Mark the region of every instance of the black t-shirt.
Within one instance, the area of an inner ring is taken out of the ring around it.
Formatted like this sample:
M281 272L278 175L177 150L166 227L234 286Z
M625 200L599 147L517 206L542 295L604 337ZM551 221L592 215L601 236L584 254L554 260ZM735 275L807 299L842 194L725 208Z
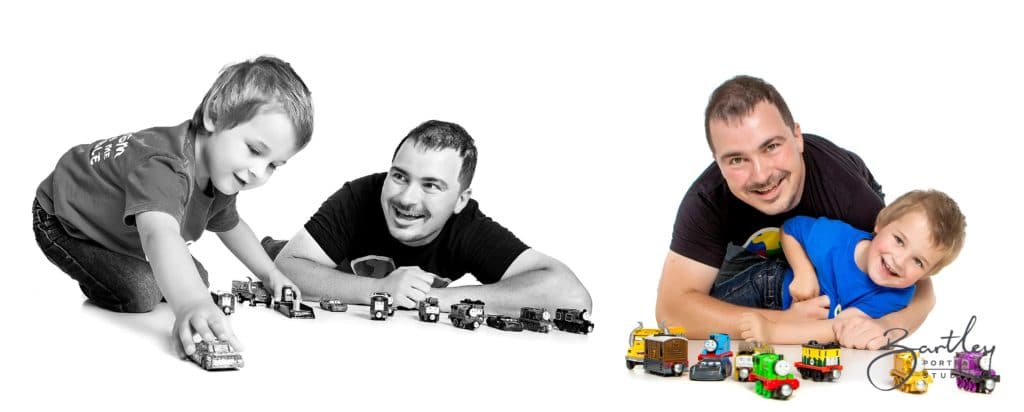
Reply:
M390 236L380 199L387 173L377 173L349 182L327 199L305 225L306 230L334 262L343 265L354 259L370 255L391 257L397 266L417 266L428 272L453 280L470 273L483 284L497 283L511 264L521 253L529 248L509 231L480 212L477 202L471 198L461 212L450 217L437 238L427 245L412 247L403 244Z
M861 230L872 232L878 212L885 206L881 188L860 157L819 136L803 133L804 145L803 155L806 171L805 183L800 203L792 211L772 216L766 215L735 197L730 191L717 165L713 162L692 185L685 195L678 210L670 250L715 268L721 267L728 243L742 246L766 228L779 228L785 220L800 215L841 220Z

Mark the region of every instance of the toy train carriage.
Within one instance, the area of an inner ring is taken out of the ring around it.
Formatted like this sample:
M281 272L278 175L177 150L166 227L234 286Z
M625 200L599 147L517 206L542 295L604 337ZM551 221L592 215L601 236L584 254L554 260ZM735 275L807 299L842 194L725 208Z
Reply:
M827 381L832 382L838 380L841 376L843 368L840 360L841 350L839 344L835 342L825 344L821 344L813 340L802 346L801 357L801 362L796 362L795 366L803 379L812 379L815 381Z
M464 299L459 303L451 305L451 310L449 316L451 322L455 327L471 330L475 330L485 321L484 314L484 302L477 300Z
M555 313L554 324L560 330L572 333L587 334L593 331L594 325L590 320L590 313L586 310L558 308Z
M739 351L734 360L735 366L734 370L737 380L743 382L754 382L751 377L754 367L754 360L756 355L762 353L775 353L774 349L770 344L747 342L744 341L739 343Z
M784 359L783 355L774 353L761 353L754 356L754 367L751 377L755 382L755 390L757 394L766 398L788 399L799 386L800 382L793 377L791 364Z
M438 298L431 296L417 303L418 316L421 321L428 322L438 322L440 315L440 310Z
M374 292L370 298L370 317L374 320L385 320L394 313L394 305L392 296L386 292Z
M644 365L645 372L663 376L680 376L687 370L688 364L688 340L686 337L671 335L658 335L645 338Z
M956 378L957 387L966 391L987 394L993 391L996 383L1000 381L1000 376L986 364L990 362L990 357L987 357L985 353L976 351L974 352L956 352L954 359L954 367L950 374Z
M239 303L250 302L249 306L255 306L258 304L265 304L267 308L272 307L273 302L273 298L269 291L264 288L263 282L258 280L254 281L250 278L247 280L232 280L232 294L236 295Z
M627 369L632 370L635 366L644 364L645 348L645 338L661 333L662 329L652 328L644 328L642 322L638 322L638 326L631 331L628 344L629 348L625 357ZM681 336L685 336L685 328L681 327L670 327L664 334L668 335Z
M548 333L552 327L550 312L543 308L536 308L525 307L521 308L520 319L525 329L536 332L543 333Z
M934 381L931 375L922 365L924 364L919 359L919 354L916 352L899 352L894 357L894 368L890 371L890 375L893 379L893 385L903 392L912 393L923 393L927 392L928 386Z

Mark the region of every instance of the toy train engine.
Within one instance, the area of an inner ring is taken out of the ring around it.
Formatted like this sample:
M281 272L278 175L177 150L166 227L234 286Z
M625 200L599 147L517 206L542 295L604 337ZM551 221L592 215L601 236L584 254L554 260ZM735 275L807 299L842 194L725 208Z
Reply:
M372 320L385 320L394 313L393 297L389 293L385 292L374 292L370 298L370 316Z
M642 322L638 322L638 326L631 331L628 343L629 347L625 356L626 365L627 369L632 370L635 366L644 364L646 346L644 341L647 337L659 334L662 330L655 328L644 328ZM685 329L681 327L670 327L665 334L683 337L685 334Z
M682 336L670 335L656 335L645 338L644 365L645 372L663 376L680 376L686 372L688 365L688 339Z
M440 310L438 298L434 297L427 297L427 298L417 303L418 316L421 321L428 322L438 322L440 315Z
M568 309L561 308L556 310L554 321L555 326L560 330L572 333L587 334L593 331L594 325L590 320L590 314L588 310Z
M520 320L526 330L542 333L548 333L552 327L550 312L542 308L537 308L523 307L521 309Z
M928 387L933 381L931 374L923 367L917 352L899 352L894 357L894 366L889 375L893 378L893 385L899 388L900 391L908 393L923 393L927 392Z
M735 375L737 380L743 382L754 382L751 377L754 367L754 360L756 355L762 353L775 353L774 348L770 345L762 343L741 341L739 345L739 351L734 360L735 365L734 369Z
M449 314L449 318L452 324L457 327L470 330L474 330L480 327L484 321L484 302L477 300L464 299L459 303L451 305L451 310Z
M972 352L957 352L954 357L954 367L950 374L956 378L957 387L963 390L971 392L976 392L985 394L990 393L994 390L996 383L1000 381L1000 377L996 372L990 368L990 356L983 352L977 351Z
M263 282L258 280L254 281L250 278L244 281L238 280L232 281L232 294L236 295L238 303L244 303L249 300L249 306L255 306L258 304L265 304L266 308L271 308L273 303L273 296L263 286Z
M770 353L762 353L754 356L754 367L751 377L755 382L755 390L757 394L766 398L788 399L799 386L800 382L793 377L791 364L783 358L782 354Z
M838 380L842 373L843 367L840 361L841 350L839 344L834 342L826 344L821 344L813 340L802 346L802 358L800 362L796 362L795 366L803 379L812 379L819 382L824 381L832 382Z

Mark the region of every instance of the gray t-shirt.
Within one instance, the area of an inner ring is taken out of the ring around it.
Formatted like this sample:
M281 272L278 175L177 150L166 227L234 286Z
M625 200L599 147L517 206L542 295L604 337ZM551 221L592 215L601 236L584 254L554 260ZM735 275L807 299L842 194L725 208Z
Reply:
M145 259L135 222L135 216L141 212L158 211L169 214L179 222L184 241L196 241L205 230L226 231L235 227L239 220L235 205L235 195L230 196L217 192L210 183L205 194L195 182L195 135L187 121L174 127L157 127L73 147L60 158L54 170L38 187L36 198L46 212L57 217L70 236L92 240L113 251Z

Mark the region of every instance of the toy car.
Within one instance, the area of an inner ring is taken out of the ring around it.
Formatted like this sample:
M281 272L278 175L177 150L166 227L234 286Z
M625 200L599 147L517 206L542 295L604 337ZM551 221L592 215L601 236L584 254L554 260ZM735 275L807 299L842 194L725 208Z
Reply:
M840 363L840 358L841 350L839 344L834 342L826 344L821 344L813 340L802 346L801 355L801 361L794 364L803 379L812 379L819 382L824 381L832 382L838 380L842 373L843 367Z
M954 367L950 374L956 378L957 387L968 392L976 392L985 394L990 393L994 390L996 383L1000 381L1000 377L995 370L990 369L989 363L991 358L984 353L979 351L971 352L957 352L954 356Z
M788 399L799 386L800 382L793 377L791 364L783 358L782 354L770 353L761 353L754 356L754 368L751 374L751 379L755 381L755 393L766 398Z
M731 375L731 366L721 359L715 358L705 358L700 360L690 368L690 379L696 381L720 381Z
M653 374L664 376L680 376L686 372L688 364L688 338L676 335L656 335L645 338L644 367L646 372Z
M312 308L296 300L295 294L291 287L286 286L282 288L282 297L281 301L275 304L275 308L281 313L290 318L310 319L314 319L315 315Z
M440 309L438 299L435 297L427 297L427 298L417 303L417 307L420 320L426 322L438 322L440 315Z
M536 308L524 307L521 308L520 321L523 325L525 329L536 332L543 333L548 333L552 327L550 312L542 308Z
M324 310L332 312L345 312L348 308L348 304L342 303L340 299L330 298L322 298L320 302L320 307Z
M522 331L524 328L523 323L518 319L510 316L500 315L488 315L486 321L487 325L493 328L505 331Z
M457 327L470 330L476 330L484 321L484 301L464 299L459 303L451 305L451 310L449 316L451 323Z
M263 286L263 282L258 280L254 281L250 278L246 281L236 280L232 281L232 293L236 295L238 303L244 303L249 300L249 306L255 306L258 304L265 304L268 309L273 305L273 297Z
M897 353L894 357L894 368L890 371L890 375L893 379L893 385L903 392L910 393L923 393L927 392L928 386L934 381L931 375L923 366L923 362L919 362L919 356L917 352L911 352L910 351Z
M244 367L244 362L240 354L234 351L233 347L228 342L217 340L211 342L201 341L196 344L196 350L189 356L192 361L206 370L219 370L238 369Z
M221 308L222 312L226 315L230 315L235 312L236 299L237 299L235 295L229 292L210 292L216 305Z
M629 339L629 345L625 359L627 369L631 370L638 365L643 365L645 357L645 338L658 334L663 332L661 329L653 328L644 328L642 322L638 322L638 326L631 331ZM685 329L681 327L670 327L662 334L681 336L685 336Z
M370 317L374 320L386 320L386 318L393 315L394 311L393 299L389 293L385 292L376 292L371 295L370 302Z
M589 311L585 310L558 308L555 313L554 324L560 330L572 333L587 334L593 331L594 325L590 320L590 315Z

